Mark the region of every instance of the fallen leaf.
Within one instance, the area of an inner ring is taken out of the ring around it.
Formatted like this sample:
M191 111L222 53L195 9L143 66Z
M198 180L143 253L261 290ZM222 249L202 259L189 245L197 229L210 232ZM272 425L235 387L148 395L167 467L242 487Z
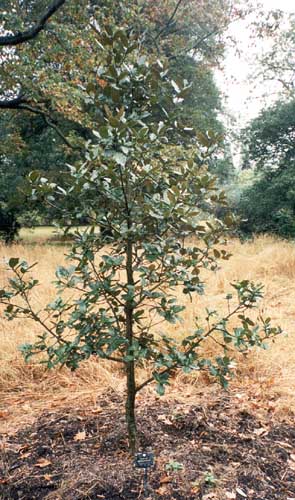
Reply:
M247 498L247 494L241 489L240 488L236 488L236 492L238 493L245 498Z
M170 483L172 480L172 478L168 476L164 476L160 478L160 484Z
M21 453L26 451L30 448L29 447L26 443L25 445L20 446L18 450L18 453Z
M162 486L156 490L155 491L159 496L163 496L167 494L168 490L167 487L163 486Z
M295 454L290 454L290 459L295 462Z
M46 474L43 476L46 481L50 481L51 480L53 476L49 474Z
M22 456L19 458L23 459L28 457L31 456L31 452L27 452L20 455Z
M173 424L169 418L165 415L158 415L157 420L158 420L166 424L167 425L173 425Z
M200 493L200 485L196 485L192 487L190 491L191 493L195 495L196 494Z
M235 397L237 397L235 398L242 400L240 399L245 399L245 394L243 393L237 393L233 396ZM247 397L246 399L248 399Z
M267 433L269 431L266 428L262 427L257 429L256 430L255 428L253 432L258 436L260 436Z
M81 441L85 440L86 436L86 431L81 431L77 433L74 437L74 441Z
M35 467L43 468L48 466L52 464L53 463L49 460L44 458L40 458L36 464L35 465L34 463Z
M236 498L236 493L234 492L225 492L226 498L230 500L235 500Z

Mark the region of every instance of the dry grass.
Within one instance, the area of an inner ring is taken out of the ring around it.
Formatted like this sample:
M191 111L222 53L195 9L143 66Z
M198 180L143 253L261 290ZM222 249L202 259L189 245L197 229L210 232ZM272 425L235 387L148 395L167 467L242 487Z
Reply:
M66 238L64 235L63 230L57 227L49 226L37 226L39 227L29 228L25 227L21 228L20 233L19 231L18 239L20 242L36 244L36 243L53 242L59 241L61 242L64 240L69 240L71 236L76 228L83 230L87 226L82 226L72 227ZM96 231L99 231L99 228L97 227Z
M208 285L206 297L198 297L191 303L183 296L182 301L186 302L187 307L182 324L170 325L166 328L167 334L180 335L193 329L194 318L203 306L226 311L225 295L229 291L231 282L243 278L263 282L265 286L264 314L273 318L274 323L281 325L289 336L282 336L266 351L253 351L246 359L242 359L232 388L239 404L251 404L258 409L262 407L283 414L295 411L295 335L294 331L295 319L295 245L269 237L261 237L251 242L242 244L238 241L231 241L228 246L233 256L229 261L222 263L222 269L208 276ZM97 393L107 388L121 391L124 387L124 379L116 367L91 359L75 374L63 370L48 374L38 365L25 365L17 349L18 344L32 341L39 332L35 324L24 320L9 322L0 315L0 381L3 402L18 405L19 415L23 417L26 407L37 412L44 402L54 406L64 399L95 401ZM35 293L34 298L35 302L40 305L47 303L54 297L54 288L52 282L56 266L61 264L67 250L65 246L27 245L18 244L10 248L0 247L0 263L5 258L12 256L19 256L31 262L38 261L38 278L42 284ZM197 376L191 379L181 374L174 382L171 391L177 391L181 383L183 397L193 392L198 393L207 382ZM4 283L6 275L5 265L0 265L0 285ZM2 413L4 418L9 409L5 408Z

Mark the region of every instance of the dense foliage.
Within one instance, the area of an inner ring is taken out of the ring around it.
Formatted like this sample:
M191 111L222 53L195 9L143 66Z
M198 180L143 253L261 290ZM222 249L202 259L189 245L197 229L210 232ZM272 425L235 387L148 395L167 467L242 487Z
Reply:
M11 210L3 208L0 208L0 238L2 238L7 245L13 242L15 238L18 233L20 226L17 220L16 213Z
M244 132L245 158L245 166L254 168L256 172L254 183L243 192L238 208L242 218L241 228L247 232L272 232L284 237L295 237L295 187L294 183L295 163L295 100L279 101L269 108L263 111L250 125Z
M295 44L294 31L295 21L294 14L289 14L281 10L274 10L257 17L255 25L255 39L263 39L264 49L262 56L256 61L257 67L252 76L256 84L264 85L266 106L257 118L255 118L243 132L242 139L244 158L243 167L253 170L253 183L244 188L238 206L238 210L241 216L241 228L245 233L260 232L271 232L283 237L295 237L295 191L294 178L295 154L294 141L295 137L294 62ZM271 102L273 94L278 96L277 102Z

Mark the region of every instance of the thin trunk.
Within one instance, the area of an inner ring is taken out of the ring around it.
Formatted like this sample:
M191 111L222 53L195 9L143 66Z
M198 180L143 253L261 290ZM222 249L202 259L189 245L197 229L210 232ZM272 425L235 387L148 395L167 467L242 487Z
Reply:
M132 361L127 364L127 388L126 411L126 420L128 433L129 447L131 453L134 454L136 450L137 444L137 430L135 412L135 400L136 396L135 383L134 362Z
M129 447L132 454L135 454L137 443L137 433L135 411L136 385L135 378L135 365L134 361L128 361L126 368L127 385L126 412L126 419L129 442ZM126 317L126 337L128 342L128 346L132 348L133 340L133 311L134 309L133 302L127 301L125 309ZM128 239L126 249L126 268L128 285L134 285L132 258L132 242Z

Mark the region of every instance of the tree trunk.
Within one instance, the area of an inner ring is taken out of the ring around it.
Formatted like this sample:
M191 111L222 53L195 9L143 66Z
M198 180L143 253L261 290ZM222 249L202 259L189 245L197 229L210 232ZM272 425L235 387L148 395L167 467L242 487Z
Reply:
M136 385L135 376L135 362L132 360L127 363L126 369L127 387L127 393L125 411L128 434L130 453L135 454L137 443L137 433L135 411ZM126 336L128 343L128 347L132 349L133 341L133 319L134 305L133 299L127 301L125 306L126 322ZM133 286L134 284L133 273L132 252L133 254L132 242L128 239L126 247L126 262L127 284Z
M134 454L136 450L137 444L137 430L135 412L135 400L136 396L135 383L134 362L132 361L127 364L127 394L125 410L126 420L128 433L129 447L131 453Z

